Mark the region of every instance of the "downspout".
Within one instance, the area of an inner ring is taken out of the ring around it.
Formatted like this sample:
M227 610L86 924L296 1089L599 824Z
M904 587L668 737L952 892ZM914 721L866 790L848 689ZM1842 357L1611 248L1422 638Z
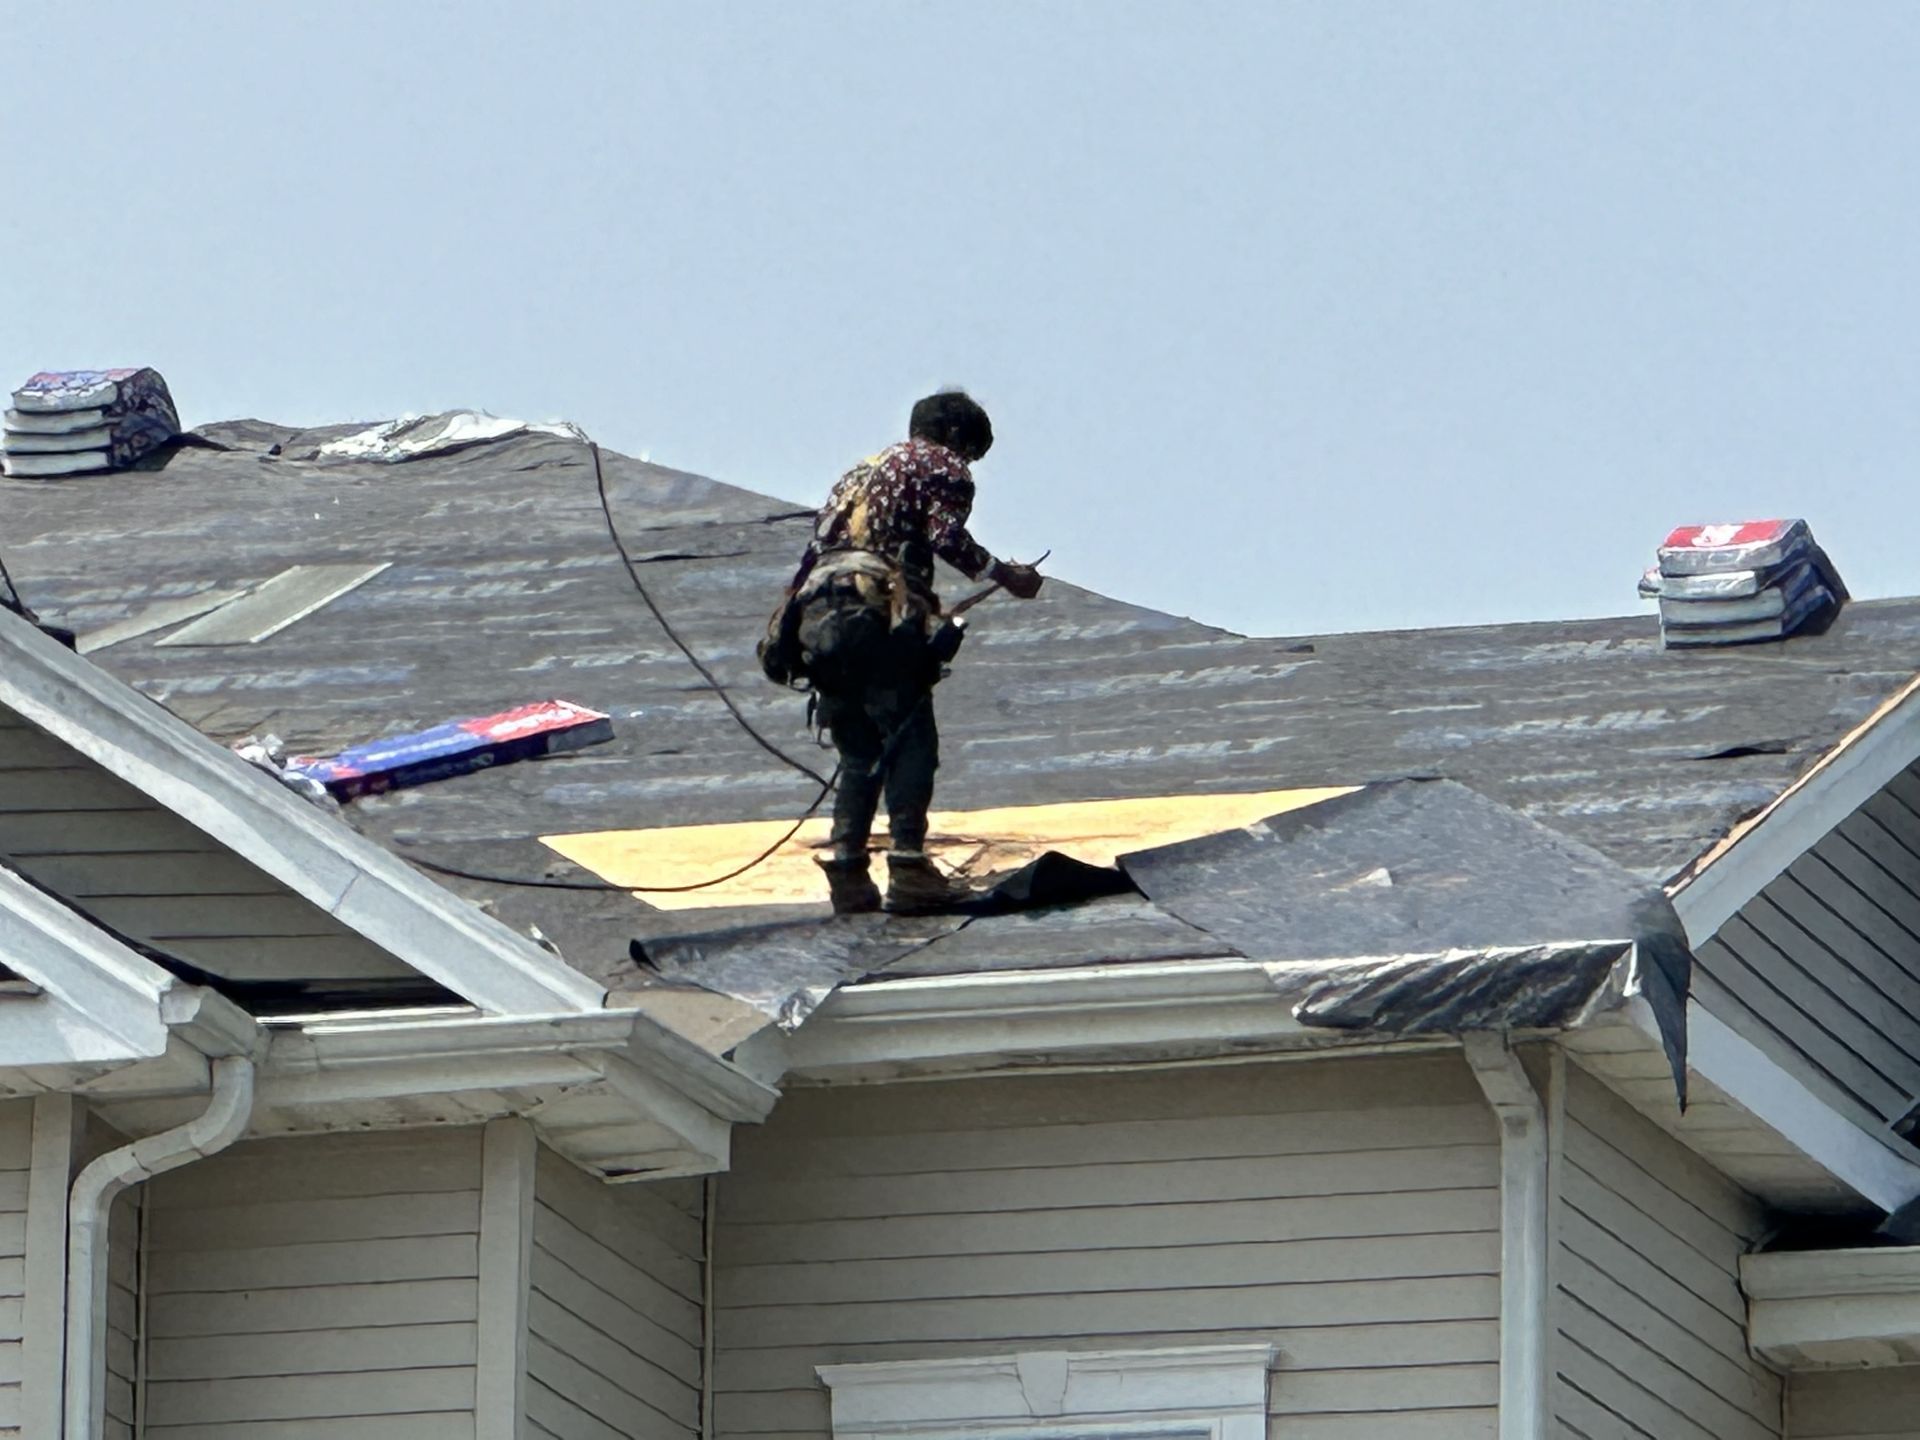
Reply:
M1549 1413L1549 1154L1546 1115L1534 1085L1502 1032L1470 1032L1462 1037L1466 1058L1501 1127L1501 1267L1499 1440L1547 1440Z
M230 1057L212 1061L212 1094L207 1108L197 1119L100 1156L82 1169L71 1188L68 1212L68 1272L63 1440L99 1440L104 1420L108 1225L111 1206L123 1191L150 1178L222 1150L241 1137L252 1115L255 1069L250 1058Z

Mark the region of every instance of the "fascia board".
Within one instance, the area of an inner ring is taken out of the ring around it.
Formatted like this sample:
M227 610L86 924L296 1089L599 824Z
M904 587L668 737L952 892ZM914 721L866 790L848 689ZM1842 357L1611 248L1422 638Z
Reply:
M510 1015L600 1009L605 990L530 941L414 871L397 857L287 790L215 742L11 613L0 612L0 702L73 747L401 960L483 1010Z
M0 1002L0 1063L9 1066L147 1059L165 1052L168 1030L162 1011L164 1000L178 982L167 973L5 867L0 867L0 956L10 968L40 987L41 996Z
M1920 758L1920 677L1916 677L1862 722L1782 794L1699 859L1666 888L1693 944L1702 944L1767 885L1850 814Z

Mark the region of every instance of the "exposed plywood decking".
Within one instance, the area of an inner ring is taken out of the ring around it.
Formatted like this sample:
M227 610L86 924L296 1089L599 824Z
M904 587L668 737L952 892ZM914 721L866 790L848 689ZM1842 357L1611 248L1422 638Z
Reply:
M472 1129L250 1142L150 1183L147 1436L152 1440L201 1440L244 1435L250 1440L304 1440L319 1434L403 1440L474 1440L482 1132Z
M1015 869L1052 850L1093 865L1111 866L1119 855L1234 828L1351 792L1349 787L1181 795L932 813L927 848L941 863L962 874L983 875ZM612 883L655 887L691 884L722 872L780 840L790 821L749 821L545 836L542 843ZM827 899L826 885L813 858L826 844L831 821L821 817L804 824L790 842L749 872L725 883L678 895L651 890L646 898L655 908L674 909L805 903Z
M791 1093L764 1128L738 1135L734 1169L723 1177L716 1249L717 1435L827 1440L828 1406L816 1365L1009 1353L1030 1349L1117 1350L1244 1340L1278 1343L1270 1432L1278 1440L1336 1440L1377 1435L1473 1440L1494 1435L1498 1352L1499 1146L1491 1113L1461 1060L1439 1056L951 1082Z
M671 1440L698 1435L701 1362L701 1186L696 1180L607 1186L542 1147L537 1164L528 1324L527 1418L534 1435L560 1440Z
M1554 1410L1564 1433L1588 1436L1657 1436L1664 1440L1779 1440L1783 1433L1780 1378L1747 1354L1745 1302L1739 1286L1738 1261L1767 1228L1760 1206L1578 1068L1569 1065L1556 1192Z

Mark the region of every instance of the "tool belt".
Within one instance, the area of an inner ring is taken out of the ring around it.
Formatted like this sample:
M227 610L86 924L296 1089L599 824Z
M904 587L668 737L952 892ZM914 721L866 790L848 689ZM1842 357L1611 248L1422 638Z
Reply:
M764 673L776 683L793 686L808 678L806 658L798 636L802 613L809 603L828 595L885 615L888 634L903 642L912 641L936 667L952 659L964 632L958 623L938 614L931 599L911 586L901 565L890 557L870 551L850 550L827 552L789 586L757 649Z

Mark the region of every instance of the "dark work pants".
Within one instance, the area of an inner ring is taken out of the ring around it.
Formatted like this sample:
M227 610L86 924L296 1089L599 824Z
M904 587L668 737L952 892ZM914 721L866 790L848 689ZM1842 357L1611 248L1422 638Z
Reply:
M808 603L802 611L798 636L819 701L819 716L838 750L842 766L833 810L832 845L835 856L865 855L880 796L886 796L892 849L918 852L924 845L938 759L938 735L930 690L937 671L927 661L924 643L917 635L891 635L886 613L849 594L831 592Z

